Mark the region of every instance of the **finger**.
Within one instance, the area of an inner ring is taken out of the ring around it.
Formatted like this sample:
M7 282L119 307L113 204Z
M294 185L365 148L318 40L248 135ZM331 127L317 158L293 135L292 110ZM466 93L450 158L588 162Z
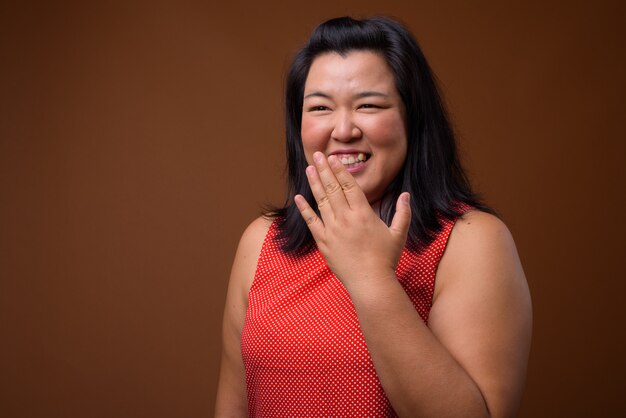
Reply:
M313 157L317 170L327 198L333 210L340 210L348 207L348 205L344 192L328 162L328 161L322 152L316 152Z
M318 217L316 213L311 207L306 200L302 195L297 195L293 198L298 208L301 215L305 221L313 236L316 241L321 237L324 231L324 225L322 220Z
M391 233L399 239L403 239L403 244L406 240L411 221L410 195L407 191L400 195L396 204L396 210L389 229Z
M331 206L327 195L324 187L320 179L319 174L317 170L314 166L307 166L306 171L307 179L309 183L313 196L315 199L322 218L328 220L333 214Z
M347 171L345 167L336 156L330 156L328 159L328 163L332 170L344 193L346 200L350 207L356 207L360 205L369 205L366 197L362 190L357 183L353 176Z

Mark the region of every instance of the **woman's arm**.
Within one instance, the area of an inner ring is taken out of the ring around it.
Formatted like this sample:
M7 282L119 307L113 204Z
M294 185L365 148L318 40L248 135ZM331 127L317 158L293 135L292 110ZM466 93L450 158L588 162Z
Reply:
M472 211L458 221L454 228L436 276L436 293L427 328L423 323L406 294L393 276L375 283L352 284L349 289L370 352L382 384L393 406L401 416L466 417L478 416L509 417L516 416L524 386L531 332L531 307L527 284L511 236L501 221L491 215Z
M502 417L516 416L522 397L526 375L526 369L530 347L532 327L532 311L530 293L512 236L504 223L494 216L474 210L466 214L456 222L436 276L434 301L429 320L429 327L433 333L472 378L483 396L491 416Z
M406 239L410 217L410 209L404 193L398 201L396 214L389 228L375 215L355 181L337 161L320 158L314 170L308 169L309 180L320 209L321 218L316 215L300 196L296 201L327 263L347 289L355 306L361 327L381 383L396 412L401 416L439 417L512 416L517 410L523 386L530 339L531 317L529 292L512 239L505 226L493 216L477 212L467 214L455 226L437 273L434 303L430 314L429 327L424 324L395 276L395 269Z
M242 359L240 345L241 335L247 307L248 293L253 280L263 241L271 222L261 217L251 223L242 236L237 251L231 272L223 319L223 346L219 380L216 400L215 417L220 418L235 417L239 418L247 416L247 400L245 382L245 371Z

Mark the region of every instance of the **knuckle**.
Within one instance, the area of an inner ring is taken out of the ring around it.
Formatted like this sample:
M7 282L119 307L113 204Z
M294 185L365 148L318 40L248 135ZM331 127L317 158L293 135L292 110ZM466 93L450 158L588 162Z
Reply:
M319 218L315 215L310 215L305 217L305 221L308 226L310 226L316 223L318 219Z
M327 196L325 194L324 196L318 199L317 200L317 204L318 208L321 208L329 203L329 200Z
M341 183L341 187L344 191L348 192L352 191L355 187L355 183L347 180Z
M335 182L331 182L326 184L325 187L327 194L334 194L338 192L341 188L339 184Z

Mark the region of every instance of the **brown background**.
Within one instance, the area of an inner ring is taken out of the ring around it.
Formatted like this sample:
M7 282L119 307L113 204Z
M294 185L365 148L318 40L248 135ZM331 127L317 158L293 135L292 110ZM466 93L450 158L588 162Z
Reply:
M415 32L441 81L462 142L467 166L479 191L500 211L515 236L532 292L535 318L534 337L522 417L583 417L624 415L624 342L623 201L624 187L625 9L622 2L443 2L351 1L302 2L126 2L3 2L0 8L1 77L0 82L0 416L9 417L211 417L219 362L221 313L230 266L240 233L267 202L281 203L283 191L282 80L290 58L316 23L333 16L385 14L400 17Z

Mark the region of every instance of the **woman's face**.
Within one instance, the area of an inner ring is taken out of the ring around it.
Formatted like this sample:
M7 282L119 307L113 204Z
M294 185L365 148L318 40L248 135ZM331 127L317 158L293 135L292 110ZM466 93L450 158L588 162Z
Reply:
M395 87L393 75L382 56L369 51L352 51L344 57L336 53L326 53L315 58L310 68L304 90L301 136L307 161L311 165L313 152L320 151L327 155L337 155L362 189L371 205L377 204L386 189L400 171L406 158L407 146L404 105Z

